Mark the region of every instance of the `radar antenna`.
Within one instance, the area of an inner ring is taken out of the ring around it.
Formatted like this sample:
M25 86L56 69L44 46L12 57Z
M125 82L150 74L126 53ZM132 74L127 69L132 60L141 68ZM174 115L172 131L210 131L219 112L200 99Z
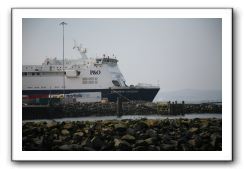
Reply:
M78 46L76 41L74 39L74 45L73 50L77 49L77 50L80 54L83 60L84 58L84 60L87 59L86 52L87 54L87 49L86 48L82 48L82 44L81 44Z

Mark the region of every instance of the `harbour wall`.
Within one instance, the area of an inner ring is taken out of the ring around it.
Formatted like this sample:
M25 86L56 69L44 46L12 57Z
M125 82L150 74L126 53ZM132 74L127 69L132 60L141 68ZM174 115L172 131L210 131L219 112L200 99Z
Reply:
M93 103L75 103L65 104L43 105L23 105L22 110L22 120L41 119L52 119L72 117L98 116L108 116L137 115L182 115L192 113L222 113L222 106L211 103L199 104L186 104L183 102L179 103L175 102L170 102L164 103L160 102L156 103L148 102L123 102L117 101L117 103L111 102L103 103L99 102Z

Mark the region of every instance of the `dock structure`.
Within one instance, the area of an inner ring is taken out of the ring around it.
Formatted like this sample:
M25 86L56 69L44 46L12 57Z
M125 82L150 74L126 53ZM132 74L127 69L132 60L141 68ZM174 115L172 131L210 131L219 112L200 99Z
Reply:
M185 109L184 105L185 105L183 100L181 104L176 103L178 102L176 101L171 103L169 100L168 105L168 114L171 115L184 115L184 107Z
M85 103L65 104L65 107L61 104L37 105L22 105L22 114L23 120L34 119L44 119L49 118L47 119L70 117L74 117L97 116L117 116L119 117L125 115L170 115L174 116L177 115L181 115L195 113L222 113L222 105L218 105L210 103L194 104L187 104L183 101L179 103L175 102L177 101L171 102L158 102L154 103L150 102L137 102L139 101L123 102L122 98L118 97L116 102L99 102Z
M116 110L117 116L120 117L122 116L122 101L120 97L117 97Z

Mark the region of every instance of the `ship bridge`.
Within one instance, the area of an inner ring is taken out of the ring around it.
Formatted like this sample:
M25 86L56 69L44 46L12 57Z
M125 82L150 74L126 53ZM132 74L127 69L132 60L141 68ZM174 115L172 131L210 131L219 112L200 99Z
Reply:
M117 65L118 60L115 58L110 58L108 55L106 58L104 54L103 56L105 57L101 58L96 58L96 64L106 64L113 65Z

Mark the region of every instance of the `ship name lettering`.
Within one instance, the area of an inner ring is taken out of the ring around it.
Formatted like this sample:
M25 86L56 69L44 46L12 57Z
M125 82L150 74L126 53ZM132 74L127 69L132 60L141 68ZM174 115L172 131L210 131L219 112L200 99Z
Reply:
M101 73L101 71L99 70L90 70L90 75L100 75Z

